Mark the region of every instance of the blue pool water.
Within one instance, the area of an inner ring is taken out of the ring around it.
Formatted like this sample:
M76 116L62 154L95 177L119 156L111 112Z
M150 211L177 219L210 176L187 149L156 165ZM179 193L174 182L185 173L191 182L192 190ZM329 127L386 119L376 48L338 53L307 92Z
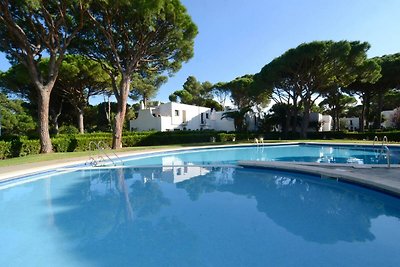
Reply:
M229 152L206 150L206 152L167 153L164 160L157 157L129 161L131 165L138 164L144 167L80 170L46 175L31 182L26 181L17 185L3 183L0 192L0 266L228 266L400 266L400 199L364 188L314 176L288 172L247 169L225 166L216 167L214 158L231 163L238 159ZM172 157L194 164L199 162L212 164L200 166L191 165L171 166L174 161ZM281 149L299 149L294 147Z
M211 164L220 163L234 164L239 160L274 161L335 163L370 164L387 164L386 152L382 150L380 146L373 147L361 146L328 146L301 144L298 145L249 146L212 149L189 150L185 152L170 153L166 153L144 157L134 158L125 162L126 166L142 166L158 164L159 165L176 165L188 163L195 164ZM400 147L390 147L390 158L391 164L400 164Z

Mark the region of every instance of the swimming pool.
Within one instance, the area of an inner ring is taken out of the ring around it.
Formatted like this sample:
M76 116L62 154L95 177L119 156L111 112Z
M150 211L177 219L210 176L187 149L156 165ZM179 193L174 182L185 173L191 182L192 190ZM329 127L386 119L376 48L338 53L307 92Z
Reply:
M199 165L214 164L234 164L240 160L273 161L302 162L339 163L362 164L387 164L386 151L382 150L380 146L357 146L335 145L292 144L294 145L238 146L219 148L201 149L164 153L140 157L134 157L125 161L125 166L167 165L174 165L195 164ZM400 164L400 147L390 147L390 160L391 164Z
M399 266L400 214L400 199L357 186L315 176L288 172L238 168L227 164L218 166L216 158L232 165L240 156L224 155L222 151L204 150L200 151L164 153L161 157L137 157L127 162L126 168L97 168L82 170L73 170L36 177L34 182L25 181L18 185L4 184L0 192L0 235L3 239L0 243L0 266L382 266ZM188 164L174 167L172 156ZM279 150L297 148L276 146ZM235 155L244 155L243 150L238 150Z

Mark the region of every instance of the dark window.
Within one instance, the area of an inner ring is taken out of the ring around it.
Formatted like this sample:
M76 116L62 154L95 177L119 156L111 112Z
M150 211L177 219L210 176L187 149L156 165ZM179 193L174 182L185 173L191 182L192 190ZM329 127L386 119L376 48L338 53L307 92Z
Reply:
M175 110L175 116L179 116L179 110Z

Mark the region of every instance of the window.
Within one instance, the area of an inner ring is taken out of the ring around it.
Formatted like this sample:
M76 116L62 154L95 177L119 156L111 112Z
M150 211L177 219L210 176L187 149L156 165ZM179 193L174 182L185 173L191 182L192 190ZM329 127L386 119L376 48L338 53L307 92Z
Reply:
M179 110L175 110L175 116L179 116Z
M210 114L206 113L206 119L209 119L209 115Z
M353 121L351 119L350 121L350 125L353 125Z

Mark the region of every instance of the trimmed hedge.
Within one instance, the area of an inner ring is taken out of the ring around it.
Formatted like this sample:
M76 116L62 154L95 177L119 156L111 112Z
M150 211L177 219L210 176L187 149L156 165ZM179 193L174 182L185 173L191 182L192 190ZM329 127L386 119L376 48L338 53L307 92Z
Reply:
M12 142L0 141L0 159L3 159L12 157Z
M255 138L264 137L264 140L293 139L299 139L299 133L290 133L285 139L282 133L278 132L262 133L238 133L230 132L230 133L210 131L186 131L158 132L151 131L147 132L124 132L122 142L124 147L161 145L211 142L214 140L221 142L225 142L251 140ZM92 142L97 143L101 141L111 147L112 143L112 133L92 133L90 134L74 134L70 135L66 134L61 134L52 138L53 148L55 152L63 152L88 151L90 146L93 151L96 146ZM30 140L25 137L15 137L6 141L0 141L0 159L22 156L33 154L38 154L40 150L40 145L39 140ZM400 142L400 131L395 131L391 132L366 132L362 133L354 132L326 132L308 133L309 140L316 139L338 139L361 140L373 140L376 135L381 141L385 135L391 141L395 141Z
M40 153L40 144L39 140L33 140L21 139L19 140L14 142L12 146L13 146L14 153L13 154L19 157L24 156L38 154Z
M234 133L219 133L217 139L217 141L222 142L232 141L236 141L236 134ZM243 140L242 138L241 140Z

